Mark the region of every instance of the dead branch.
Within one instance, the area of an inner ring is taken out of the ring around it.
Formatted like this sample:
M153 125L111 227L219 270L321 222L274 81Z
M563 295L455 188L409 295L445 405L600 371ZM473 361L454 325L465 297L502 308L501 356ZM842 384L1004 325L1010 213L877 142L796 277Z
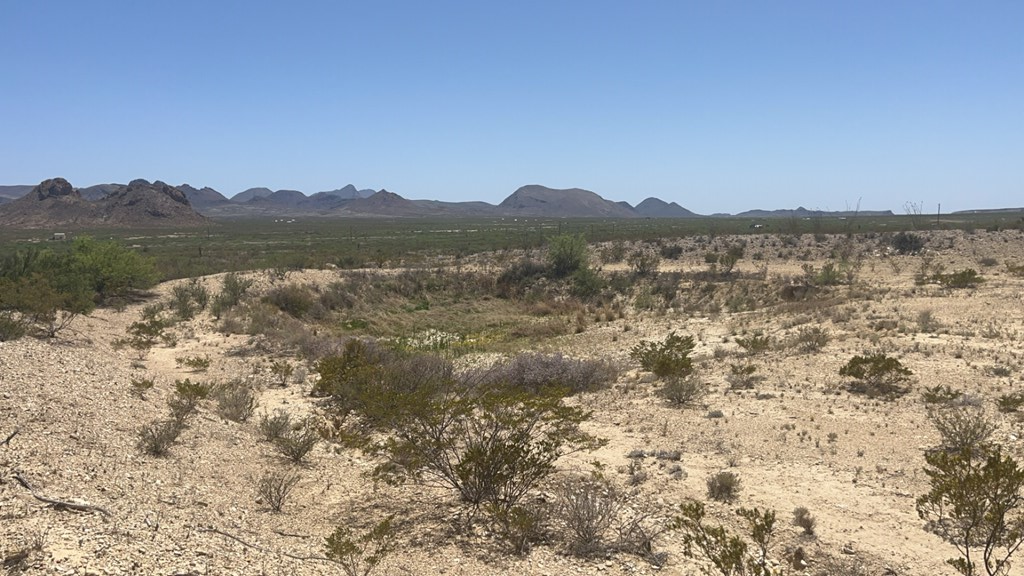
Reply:
M280 555L289 558L302 561L322 561L336 564L339 562L323 556L307 556L297 555L282 551L277 551L254 544L248 542L234 535L216 528L199 528L197 532L206 533L215 533L233 540L245 546L258 551L266 553Z
M112 514L107 510L101 507L87 504L83 504L53 499L41 495L36 492L25 478L15 472L14 477L26 490L28 490L35 499L50 505L57 509L64 509L83 512L98 512L108 517Z
M10 441L21 431L19 429L15 429L9 436L1 442L0 441L0 446L5 445L9 445Z

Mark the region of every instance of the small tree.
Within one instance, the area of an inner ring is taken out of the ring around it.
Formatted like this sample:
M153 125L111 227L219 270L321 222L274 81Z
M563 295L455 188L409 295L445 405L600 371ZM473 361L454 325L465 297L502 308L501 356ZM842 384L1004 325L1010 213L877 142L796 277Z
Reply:
M871 397L882 397L893 398L905 394L908 390L900 384L908 380L912 374L910 370L902 365L898 359L890 357L884 354L872 354L864 356L859 355L852 358L839 370L839 375L852 378L856 381L849 386L850 391L865 394Z
M969 449L953 452L938 450L926 454L925 458L929 468L924 469L930 480L930 491L916 500L919 517L927 522L926 529L937 534L956 547L961 556L946 561L964 576L986 575L991 576L1004 576L1009 574L1009 559L1024 542L1024 520L1021 491L1024 486L1024 472L1010 456L1003 456L999 447L980 454Z

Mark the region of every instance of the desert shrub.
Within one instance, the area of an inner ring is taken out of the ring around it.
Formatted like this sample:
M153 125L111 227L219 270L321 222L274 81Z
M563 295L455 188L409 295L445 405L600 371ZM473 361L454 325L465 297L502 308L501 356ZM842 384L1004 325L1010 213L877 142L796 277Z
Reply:
M617 370L614 365L606 361L576 359L570 358L559 353L547 354L527 352L518 354L506 362L499 363L489 369L469 378L484 384L506 384L515 389L536 393L559 389L568 394L594 391L607 387L617 376Z
M917 327L920 332L929 333L933 333L938 331L942 325L935 316L933 311L930 309L926 309L919 312L916 318Z
M871 397L895 398L904 394L909 390L900 384L909 380L912 373L909 369L903 366L898 359L882 354L872 354L864 356L860 355L852 357L839 371L840 376L853 378L854 382L849 385L849 391L865 394Z
M937 385L932 387L927 387L922 393L922 400L927 404L940 404L945 405L950 404L963 396L963 392L958 390L953 389L947 385Z
M1024 264L1017 265L1007 262L1005 265L1007 272L1013 276L1018 277L1024 277Z
M980 453L969 449L953 452L942 450L926 453L925 457L928 467L924 469L929 481L929 492L916 499L916 507L919 517L926 522L925 529L938 535L957 549L961 557L947 560L961 575L970 576L984 573L990 576L1008 574L1010 558L1024 542L1024 514L1022 510L1022 490L1024 486L1024 472L1012 457L1003 455L998 447Z
M340 354L328 356L320 359L314 366L314 370L319 374L319 378L311 390L311 394L316 397L331 396L341 400L357 392L355 384L358 379L365 378L368 372L393 360L393 355L372 341L353 338L347 341Z
M292 283L272 288L265 296L264 300L294 318L301 319L312 311L315 301L312 291L307 287Z
M816 521L807 508L802 506L794 509L793 514L793 524L803 529L803 534L810 536L815 534Z
M705 522L706 515L703 503L692 500L680 505L680 515L673 520L673 527L682 532L684 557L693 558L704 557L721 576L770 576L776 572L769 557L771 541L774 535L776 516L774 511L740 508L737 512L745 521L750 534L750 539L757 550L749 553L747 543L742 537L731 533L722 526L712 526Z
M897 254L906 255L919 253L924 248L924 242L923 238L916 234L908 232L899 232L892 237L890 245Z
M11 336L23 332L22 327L27 328L33 326L41 330L47 337L54 337L80 315L89 313L94 309L93 294L89 289L86 279L58 269L48 269L12 279L0 277L0 311L6 319L6 331Z
M756 374L757 366L750 364L730 364L730 373L726 376L726 380L729 384L731 390L747 390L752 389L760 382L764 380L764 377Z
M628 262L634 274L639 277L645 277L652 276L657 273L661 259L659 255L652 250L645 248L639 248L629 255Z
M510 544L514 553L518 555L524 555L528 553L534 543L542 541L546 535L545 524L549 515L549 510L542 504L528 503L524 505L517 505L507 509L488 507L486 512L494 521L503 540Z
M682 255L683 251L682 246L673 244L669 245L665 245L661 247L659 253L662 258L670 260L677 260Z
M167 335L165 331L169 324L165 321L157 317L153 317L148 319L132 322L127 329L128 338L115 342L116 345L126 345L137 351L142 356L160 341L165 339Z
M982 408L961 405L929 411L929 419L936 428L940 435L942 449L952 452L958 452L967 451L972 453L986 450L997 427L997 423L985 413Z
M589 556L603 551L605 537L617 519L620 509L624 502L623 495L609 481L596 477L563 482L557 493L556 518L565 528L568 534L569 552L581 556Z
M294 463L299 464L303 462L306 457L319 442L321 437L314 422L309 419L296 426L294 426L284 434L275 439L273 443L278 452Z
M572 281L570 291L572 295L583 300L591 300L600 295L606 284L602 277L597 271L590 267L583 267L577 269L571 276Z
M272 415L265 412L261 414L257 427L261 435L266 441L273 442L285 435L292 429L292 421L289 413L281 409L275 409Z
M162 456L167 454L170 448L177 439L183 429L181 423L173 419L155 421L142 427L139 431L138 448L145 453L154 456Z
M196 372L204 372L211 366L211 360L209 356L188 356L188 357L175 358L175 363L180 367L184 367Z
M252 416L257 405L256 394L252 387L238 380L222 383L213 388L212 394L217 406L217 412L221 417L234 422L245 422Z
M1006 413L1017 412L1024 404L1024 392L1017 392L1001 395L997 400L997 406L1000 412Z
M671 376L684 377L693 373L692 362L689 356L695 347L694 339L690 336L682 337L673 332L668 335L663 342L642 341L633 347L630 352L630 357L639 363L643 369L652 372L659 377L666 377Z
M658 394L664 398L671 404L679 406L685 406L694 404L704 397L707 393L707 384L704 382L692 376L682 377L671 376L666 379L664 385L658 390Z
M131 391L133 395L141 399L145 399L145 394L154 387L155 383L152 378L132 378L130 381Z
M817 326L803 326L797 332L793 339L793 345L802 352L809 353L817 352L823 348L828 344L830 338L827 330Z
M572 274L581 268L586 268L589 264L588 248L585 238L581 235L562 234L551 238L549 242L547 256L548 271L553 278L563 278Z
M255 486L258 500L266 504L275 513L280 512L289 496L302 477L297 473L272 471L264 474L256 481Z
M741 484L739 476L733 472L727 471L720 471L709 476L706 482L708 497L717 501L730 502L736 499L740 490Z
M172 289L170 303L170 308L180 320L188 320L193 318L196 314L205 310L209 301L209 293L199 279L193 278L186 282L175 285Z
M0 342L17 340L26 334L26 327L24 322L11 311L4 310L0 310ZM3 286L0 286L1 291Z
M357 535L348 524L337 525L334 531L325 541L325 556L340 565L346 576L368 576L393 550L397 532L393 524L393 515L373 526L371 529L361 535Z
M497 296L501 298L516 298L522 296L531 285L545 273L546 269L544 263L528 258L523 258L508 266L497 278L495 282L495 291Z
M212 388L209 384L200 382L193 382L189 379L175 381L175 393L168 400L168 404L172 417L179 425L184 423L188 417L194 413L198 407L199 402L209 396Z
M750 355L759 354L768 351L771 346L771 338L766 335L756 334L746 338L740 337L735 339L736 343Z
M378 477L391 481L410 479L454 489L464 502L474 507L485 505L498 513L513 508L539 482L554 472L554 462L564 455L601 446L603 442L582 431L579 426L590 414L581 409L564 405L559 394L531 394L501 386L466 387L449 377L440 376L431 380L418 382L415 388L382 389L369 409L381 429L389 431L391 437L376 449L387 460L377 470Z
M282 387L286 386L290 377L291 377L294 372L294 367L286 361L274 361L271 365L271 373L276 379L278 384Z
M986 280L973 269L967 269L945 274L934 274L931 280L943 286L943 287L955 289L970 288L977 286Z

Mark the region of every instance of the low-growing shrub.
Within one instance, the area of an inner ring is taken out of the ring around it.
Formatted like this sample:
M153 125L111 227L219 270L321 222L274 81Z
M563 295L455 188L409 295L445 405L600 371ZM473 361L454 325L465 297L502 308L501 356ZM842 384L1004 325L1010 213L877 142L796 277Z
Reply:
M671 404L679 406L685 406L694 404L703 398L707 393L707 384L691 375L686 377L672 377L666 378L663 386L658 390L658 394L664 398Z
M258 500L266 504L275 513L280 512L290 494L302 477L297 473L272 471L264 474L256 481L256 491Z
M908 232L899 232L892 237L891 246L897 254L905 255L916 254L920 252L924 246L924 241L922 237L916 234Z
M579 556L588 556L603 552L605 536L616 520L624 499L618 490L609 482L600 478L588 478L569 481L562 484L557 494L556 517L568 532L569 552Z
M175 285L172 289L169 307L180 320L190 320L198 313L206 309L209 299L209 293L198 278L193 278L186 282Z
M727 471L720 471L709 476L706 483L708 497L716 501L731 502L737 498L740 490L741 484L739 476L733 472Z
M139 439L138 446L140 450L147 454L154 456L164 456L169 452L170 448L177 439L182 431L182 426L177 420L158 420L144 426L139 431Z
M757 366L750 364L730 364L730 373L726 376L726 380L729 384L731 390L747 390L752 389L760 382L764 380L764 377L756 374Z
M692 362L690 355L695 347L695 342L691 336L682 337L674 332L670 332L663 342L642 341L633 347L630 352L630 357L639 363L643 369L652 372L659 377L666 377L671 376L684 377L689 375L693 372Z
M188 417L192 415L196 410L200 401L208 397L212 388L209 384L198 382L193 382L189 379L175 381L175 392L168 400L168 405L173 419L180 425L184 424Z
M275 409L273 415L269 415L265 412L261 414L257 427L260 433L266 441L274 442L289 432L292 428L292 421L289 413L281 409Z
M291 429L285 434L279 437L274 441L274 445L278 452L296 464L301 464L319 441L321 437L313 421L307 420L300 425Z
M909 390L900 384L909 380L912 373L909 369L903 366L898 359L882 354L871 354L866 356L858 355L853 357L840 369L839 374L843 376L853 378L854 382L849 385L849 391L857 393L861 393L871 397L894 398L904 394Z
M560 389L569 394L594 391L607 387L617 376L617 368L608 361L575 359L563 355L559 353L547 354L527 352L519 354L507 361L497 364L484 372L471 375L469 380L477 380L482 384L504 383L515 389L538 393L548 390Z
M378 523L362 535L357 535L348 524L338 525L334 531L325 541L325 556L340 565L346 576L369 576L378 565L393 551L396 534L392 516Z
M999 411L1005 413L1018 412L1023 405L1024 407L1024 392L1016 392L1014 393L1001 395L996 401Z
M245 422L252 416L257 405L256 394L252 387L238 380L224 383L215 386L212 394L217 406L217 412L221 417L234 422Z
M769 336L756 334L746 338L740 337L735 339L736 343L750 355L759 354L768 351L771 346L771 340Z
M815 534L816 521L807 508L802 506L794 509L793 514L793 524L803 529L803 535L812 536Z
M145 399L145 394L154 387L155 383L152 378L132 378L130 381L131 391L133 395L141 399Z
M187 356L189 357L176 358L175 361L178 366L187 368L194 372L203 372L209 369L211 364L211 360L209 356Z
M693 558L702 557L711 563L721 576L770 576L776 573L773 562L769 557L770 546L774 533L776 517L775 511L739 508L736 513L746 521L751 540L756 550L748 551L748 543L738 535L731 533L721 525L713 526L705 523L705 509L702 503L692 500L680 505L680 515L673 520L673 527L682 532L684 557Z
M953 289L972 288L982 283L986 280L978 274L974 269L967 269L945 274L936 274L932 276L932 281L942 285L944 287Z
M928 404L950 404L963 396L963 392L958 390L953 389L947 385L937 385L935 386L926 388L922 393L922 400Z
M828 344L830 337L826 329L816 326L803 326L797 332L793 339L793 345L802 352L807 353L811 353L819 351Z
M314 295L308 287L292 283L281 286L275 287L266 294L264 300L296 319L302 319L312 311L315 303Z

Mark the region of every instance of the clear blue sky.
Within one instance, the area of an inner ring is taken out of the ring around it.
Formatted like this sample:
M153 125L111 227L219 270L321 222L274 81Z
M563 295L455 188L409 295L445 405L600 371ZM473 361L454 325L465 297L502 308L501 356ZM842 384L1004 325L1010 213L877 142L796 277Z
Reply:
M352 183L361 188L386 188L405 197L499 202L522 184L588 188L607 198L632 203L653 195L701 213L797 207L887 209L902 213L907 202L924 203L927 211L1024 205L1024 1L962 1L617 1L372 1L348 2L0 0L0 184L31 184L59 175L80 186L138 178L213 187L229 196L249 187L292 188L311 193Z

